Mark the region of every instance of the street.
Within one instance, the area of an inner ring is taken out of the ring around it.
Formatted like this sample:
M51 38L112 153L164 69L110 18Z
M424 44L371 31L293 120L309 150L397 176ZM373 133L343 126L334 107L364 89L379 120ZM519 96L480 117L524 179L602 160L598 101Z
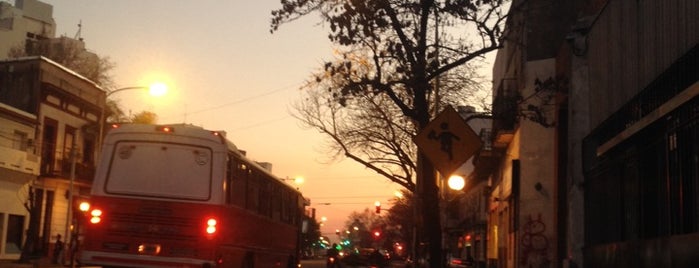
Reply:
M326 268L326 266L325 259L315 259L311 260L301 260L302 268ZM392 260L390 268L401 268L405 267L404 263L400 261L393 261ZM340 267L345 268L366 268L369 266L352 266L344 265L344 264Z

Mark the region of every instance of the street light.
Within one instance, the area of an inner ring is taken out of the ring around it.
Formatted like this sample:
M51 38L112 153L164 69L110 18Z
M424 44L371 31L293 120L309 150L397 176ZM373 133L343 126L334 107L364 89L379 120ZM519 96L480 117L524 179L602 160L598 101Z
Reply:
M300 176L296 176L296 177L292 179L287 176L286 178L282 178L283 181L294 181L292 182L296 185L296 189L299 190L299 186L305 182L304 178Z
M456 190L458 191L463 189L465 185L465 179L461 176L457 175L453 175L449 177L448 182L447 182L450 189Z
M105 96L105 102L102 108L99 125L100 129L99 130L98 145L101 151L102 146L104 131L104 125L106 120L105 115L107 103L106 101L108 97L115 93L128 90L133 90L137 89L141 90L145 89L150 91L149 92L152 96L159 97L165 95L167 92L167 86L162 83L152 83L149 87L141 86L136 86L120 88L107 92Z

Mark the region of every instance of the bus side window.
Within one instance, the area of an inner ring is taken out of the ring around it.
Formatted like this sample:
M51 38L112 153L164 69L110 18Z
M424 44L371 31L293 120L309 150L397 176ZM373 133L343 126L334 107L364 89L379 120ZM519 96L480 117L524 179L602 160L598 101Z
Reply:
M281 220L288 223L289 215L289 204L288 206L289 200L289 195L288 190L283 190L282 192L281 205Z
M281 219L281 207L282 205L281 188L280 186L275 184L273 187L271 199L272 211L272 219L276 221L280 221Z
M269 190L270 184L267 177L262 174L261 175L258 182L259 182L259 214L270 218L270 192Z
M234 161L233 160L230 154L227 158L226 170L225 191L225 201L227 205L228 205L232 204L233 192L232 188L233 182L233 171L235 167Z
M231 203L234 205L241 207L245 207L246 195L247 182L246 180L248 171L247 167L236 158L232 157L230 169L232 174L231 183L229 186L230 191L229 191Z
M246 208L252 211L258 212L259 208L259 181L258 183L259 176L259 172L251 172L247 178L247 188L246 192L247 196Z

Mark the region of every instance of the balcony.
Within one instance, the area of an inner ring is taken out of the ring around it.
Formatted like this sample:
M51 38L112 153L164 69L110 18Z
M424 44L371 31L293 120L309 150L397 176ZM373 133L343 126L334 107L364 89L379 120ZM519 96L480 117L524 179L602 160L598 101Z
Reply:
M30 153L25 150L21 150L10 147L0 146L0 168L3 168L33 175L39 175L39 159L37 155Z
M87 182L92 183L95 172L95 165L86 163L77 162L75 166L75 179L79 181ZM60 161L61 163L61 170L59 174L62 177L66 178L70 178L71 172L71 163L70 159L64 159Z
M517 90L516 83L518 82L514 79L502 79L496 95L493 101L493 128L492 130L494 135L493 140L493 147L500 149L505 148L512 140L517 124L517 116L519 107L518 102L521 98Z
M474 157L473 162L474 169L469 176L469 178L476 182L485 180L496 170L501 154L500 150L495 150L494 144L493 129L482 129L480 133L481 140L483 141L483 145Z

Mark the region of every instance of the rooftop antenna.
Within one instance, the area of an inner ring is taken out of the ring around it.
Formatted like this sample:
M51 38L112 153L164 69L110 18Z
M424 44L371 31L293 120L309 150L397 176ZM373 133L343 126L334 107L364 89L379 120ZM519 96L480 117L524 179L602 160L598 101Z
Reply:
M185 104L184 107L183 119L183 123L186 123L187 119L187 104Z
M74 39L78 40L83 41L83 40L81 36L82 21L80 20L77 26L78 26L78 29L75 35Z

